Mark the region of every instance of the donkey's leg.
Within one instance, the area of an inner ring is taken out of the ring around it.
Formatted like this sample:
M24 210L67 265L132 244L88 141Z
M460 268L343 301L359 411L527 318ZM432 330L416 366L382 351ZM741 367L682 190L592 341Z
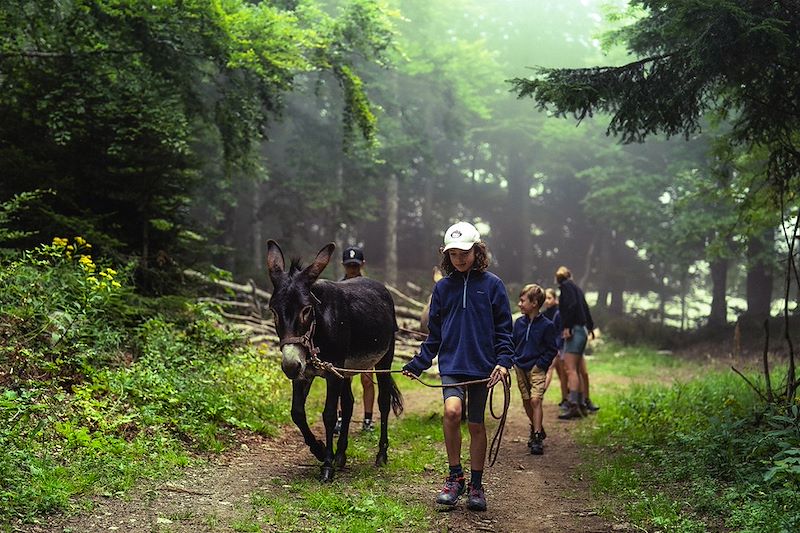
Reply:
M376 458L376 466L384 466L388 461L388 423L390 410L394 411L395 415L399 416L403 410L403 398L391 374L385 371L391 369L395 346L393 340L389 344L388 350L375 366L379 392L378 395L378 403L381 419L381 423L379 445L379 449Z
M376 466L383 466L387 464L388 460L388 424L389 414L391 407L391 394L392 388L396 386L390 374L381 372L376 373L378 385L378 404L380 415L380 430L379 447L375 462Z
M342 387L343 380L335 377L330 377L326 379L326 395L325 406L323 412L323 419L326 434L325 453L323 463L321 470L320 480L324 482L332 481L334 477L333 454L333 447L334 427L336 423L338 406ZM346 433L343 418L343 425L341 433Z
M340 393L340 399L342 422L342 426L337 443L336 452L334 458L334 466L338 469L342 468L346 463L346 452L348 447L349 437L349 426L352 418L354 399L352 392L352 378L348 378L342 381Z
M292 383L293 394L292 394L291 417L293 421L302 433L305 443L309 446L311 451L318 460L324 461L325 457L325 446L323 442L317 439L309 427L306 416L305 404L314 377L308 380L294 380Z

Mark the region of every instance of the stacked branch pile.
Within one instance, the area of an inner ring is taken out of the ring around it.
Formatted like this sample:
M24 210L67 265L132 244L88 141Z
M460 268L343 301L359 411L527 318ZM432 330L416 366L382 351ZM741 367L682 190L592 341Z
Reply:
M266 344L277 349L279 341L268 307L271 293L258 287L252 279L246 285L219 279L212 279L204 274L193 270L185 270L183 274L203 283L207 289L207 294L197 299L202 302L209 302L219 306L221 315L225 318L227 327L240 332L251 344ZM396 335L395 355L408 361L417 351L420 343L427 335L419 330L420 317L425 308L425 304L393 287L386 285L394 300L399 330Z

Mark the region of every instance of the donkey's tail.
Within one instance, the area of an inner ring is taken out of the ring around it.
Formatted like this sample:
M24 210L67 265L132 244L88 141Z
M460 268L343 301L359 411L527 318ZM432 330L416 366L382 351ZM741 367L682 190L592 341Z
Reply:
M392 409L395 415L398 416L403 412L404 408L402 395L399 389L396 384L395 380L390 376L390 381L389 379L390 388L389 388L391 404Z

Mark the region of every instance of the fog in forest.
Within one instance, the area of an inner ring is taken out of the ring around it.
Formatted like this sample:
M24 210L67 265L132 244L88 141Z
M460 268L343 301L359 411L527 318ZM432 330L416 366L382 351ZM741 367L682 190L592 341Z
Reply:
M513 294L525 282L552 286L557 266L567 265L597 306L615 313L643 314L675 326L696 327L708 321L712 293L711 268L723 268L728 276L727 319L732 321L746 309L746 238L734 234L726 236L728 249L721 252L720 229L696 227L707 217L734 217L732 207L702 196L702 187L693 177L718 171L709 152L714 134L713 127L689 139L654 137L641 144L624 144L606 133L608 117L585 118L579 125L574 117L557 118L509 92L508 78L533 75L532 67L581 67L616 64L631 60L620 46L602 50L603 35L613 27L604 18L614 6L608 2L570 1L402 2L396 15L397 45L388 68L367 66L363 80L377 112L378 146L372 154L352 147L343 152L339 87L326 78L309 77L304 87L290 95L283 118L271 126L264 149L266 182L237 189L237 212L225 235L238 254L221 257L223 267L241 275L255 275L263 263L263 241L276 238L288 253L310 259L325 242L363 246L367 259L367 274L407 290L406 281L429 291L431 269L437 262L443 231L452 221L467 220L477 224L493 255L492 270L502 277ZM767 294L780 258L767 238L765 248L772 251L753 267L763 273L759 290ZM329 266L326 275L334 279L342 275L339 264ZM712 245L721 255L708 254Z
M27 190L56 191L41 198L46 207L19 224L22 230L35 229L43 240L69 233L89 235L98 249L138 258L144 286L158 292L159 268L225 269L236 280L252 279L268 288L264 255L268 238L279 242L287 256L310 261L325 243L336 242L337 256L322 276L337 280L343 274L338 255L349 244L364 247L367 274L424 300L429 293L444 229L459 219L476 223L492 255L492 270L504 280L512 297L524 283L554 286L554 272L560 264L569 267L600 315L633 315L684 329L734 322L744 312L758 317L782 307L787 245L782 229L795 219L749 194L760 189L746 181L765 167L766 153L726 147L720 140L731 127L724 119L709 120L689 136L648 134L644 142L623 143L621 137L607 134L611 115L563 116L514 91L513 79L538 77L537 68L576 69L631 63L625 35L615 32L643 14L629 12L623 0L469 0L313 1L301 2L231 3L225 21L230 35L205 33L192 25L209 13L134 11L150 34L106 27L99 17L93 32L71 33L60 21L77 16L68 6L40 10L42 51L27 52L26 10L9 8L6 23L14 35L4 60L4 130L2 201ZM67 54L72 61L50 61L64 56L62 42L77 50L109 49L112 53ZM797 289L790 287L789 310L797 310Z

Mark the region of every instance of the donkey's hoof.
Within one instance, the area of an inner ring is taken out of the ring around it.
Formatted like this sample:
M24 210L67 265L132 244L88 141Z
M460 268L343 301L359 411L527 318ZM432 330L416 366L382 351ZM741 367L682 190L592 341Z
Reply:
M321 482L332 482L334 478L334 473L335 471L333 466L324 466L324 464L321 468L320 479Z
M385 466L388 462L388 457L387 452L383 451L378 453L376 457L375 464L376 466L381 467Z
M340 469L344 467L346 463L347 459L346 458L346 454L342 453L341 454L337 453L334 458L334 466L336 469Z
M310 450L317 460L324 461L327 453L325 445L322 441L316 439L316 442L310 446Z

